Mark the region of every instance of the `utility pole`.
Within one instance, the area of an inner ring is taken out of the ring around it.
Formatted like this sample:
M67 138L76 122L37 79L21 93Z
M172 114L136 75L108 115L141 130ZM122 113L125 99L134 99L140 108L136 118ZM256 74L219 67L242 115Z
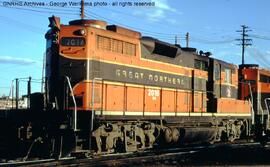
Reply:
M177 43L178 38L176 34L175 36L175 46Z
M44 78L45 73L46 59L46 53L44 53L43 56L43 63L42 72L41 85L41 91L43 94L45 82L45 76Z
M186 46L188 49L189 45L189 33L187 31L186 36Z
M241 45L242 47L242 64L243 66L245 62L244 57L245 51L245 47L253 45L251 44L252 40L253 39L248 38L249 35L246 33L253 30L247 29L250 27L243 25L241 25L242 29L243 30L239 30L235 32L241 32L241 34L242 38L238 39L235 40L238 41L242 42L236 45Z
M30 99L31 95L31 82L32 78L30 76L28 81L27 88L27 98L28 96L27 103L27 107L30 108L30 104L31 100L30 101L31 97Z
M16 86L16 89L15 87L16 91L15 94L16 92L16 96L15 99L16 97L15 101L16 99L15 104L16 110L18 110L19 106L19 102L18 104L19 100L19 80L20 79L16 78L16 84L15 82Z
M81 19L84 19L85 15L84 14L84 0L81 0L81 6L80 13Z

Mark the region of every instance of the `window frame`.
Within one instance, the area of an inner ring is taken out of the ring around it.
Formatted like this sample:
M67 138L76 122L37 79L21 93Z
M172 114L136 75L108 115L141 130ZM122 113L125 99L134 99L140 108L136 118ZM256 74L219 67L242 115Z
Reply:
M214 72L213 70L214 79L215 81L219 81L221 78L221 68L219 64L215 64L217 65L214 65Z
M232 82L232 69L228 68L226 68L224 69L225 75L224 79L225 83L231 84Z

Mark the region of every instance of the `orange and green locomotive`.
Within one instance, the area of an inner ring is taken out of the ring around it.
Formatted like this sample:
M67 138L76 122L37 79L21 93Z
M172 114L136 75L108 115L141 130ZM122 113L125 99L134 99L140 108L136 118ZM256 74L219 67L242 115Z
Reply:
M134 151L164 144L172 145L189 142L213 142L223 140L228 140L232 141L241 137L250 135L252 123L252 108L251 101L239 98L239 80L238 67L229 63L209 57L209 53L198 52L193 48L186 48L161 41L151 37L142 37L141 33L116 25L109 25L105 22L96 20L75 20L66 25L58 26L56 45L58 49L53 55L49 46L47 52L48 59L57 58L57 66L53 66L58 70L56 80L52 76L48 78L49 89L56 90L60 96L50 97L51 103L60 104L59 108L64 111L77 112L77 118L72 117L73 126L84 135L78 135L86 142L79 142L78 150L87 150L92 149L98 153L107 152L114 152L115 150ZM54 82L58 84L49 84Z

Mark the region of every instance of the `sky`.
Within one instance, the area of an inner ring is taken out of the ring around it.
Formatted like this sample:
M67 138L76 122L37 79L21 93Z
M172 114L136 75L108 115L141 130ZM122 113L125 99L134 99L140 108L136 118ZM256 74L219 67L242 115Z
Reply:
M261 67L270 69L270 12L269 8L270 4L270 0L84 0L89 4L85 6L85 14L87 19L97 19L106 21L110 24L115 24L141 32L145 36L150 36L171 43L175 44L175 36L177 36L177 43L184 47L186 45L185 36L188 31L190 37L189 46L200 50L212 52L212 56L237 65L241 63L241 48L235 39L241 38L240 33L235 31L241 30L241 25L247 25L251 31L247 32L252 40L252 46L246 48L245 63L259 64ZM48 28L48 17L54 15L60 17L62 24L68 24L69 20L79 19L80 5L70 5L80 0L72 0L68 1L60 0L33 0L29 1L7 0L0 0L0 96L10 94L10 88L12 81L16 78L26 78L30 76L33 78L33 91L40 91L41 87L40 83L42 76L42 67L46 44L44 36ZM26 94L26 79L20 79L20 95ZM153 2L154 6L134 6L133 2ZM118 6L112 6L113 2L118 2ZM123 2L132 2L128 4L125 7ZM40 3L46 3L40 6L37 5Z

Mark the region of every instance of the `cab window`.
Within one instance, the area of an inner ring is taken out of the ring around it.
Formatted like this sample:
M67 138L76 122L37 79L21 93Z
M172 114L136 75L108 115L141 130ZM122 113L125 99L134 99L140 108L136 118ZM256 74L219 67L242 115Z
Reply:
M232 80L231 77L232 79L231 74L231 69L225 69L225 83L231 83Z
M219 64L215 64L214 69L214 80L216 81L220 80L220 68Z

